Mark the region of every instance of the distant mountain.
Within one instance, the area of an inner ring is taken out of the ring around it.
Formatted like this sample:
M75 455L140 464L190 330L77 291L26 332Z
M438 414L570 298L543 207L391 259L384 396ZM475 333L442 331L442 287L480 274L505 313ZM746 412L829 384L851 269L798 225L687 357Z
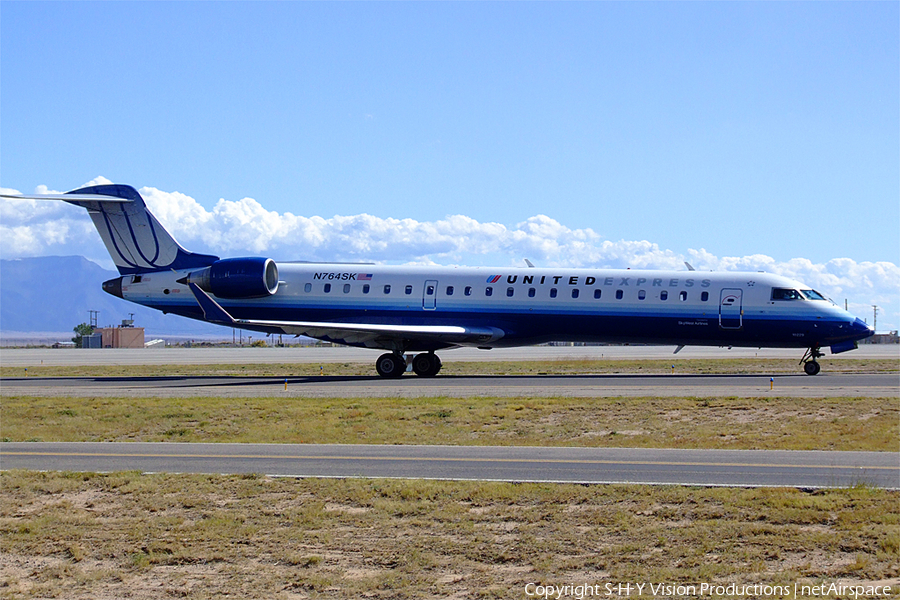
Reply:
M77 324L89 322L89 310L99 310L98 322L99 326L118 325L133 312L135 326L144 327L146 339L168 336L205 336L214 335L223 339L232 336L229 329L212 325L173 315L164 315L160 312L126 301L103 292L101 286L103 281L117 277L117 272L107 270L80 256L51 256L0 261L0 333L17 332L70 332Z

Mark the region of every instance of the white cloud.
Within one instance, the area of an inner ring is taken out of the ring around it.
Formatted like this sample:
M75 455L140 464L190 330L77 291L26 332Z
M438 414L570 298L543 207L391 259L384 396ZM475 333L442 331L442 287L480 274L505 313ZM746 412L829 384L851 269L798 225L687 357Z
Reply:
M80 188L98 185L106 185L114 183L103 176L99 176L83 184Z
M861 315L871 315L871 304L882 306L879 329L897 328L900 321L900 267L888 262L859 262L845 257L818 264L801 257L782 262L762 254L739 257L718 257L703 249L689 249L685 256L645 240L605 240L591 229L572 229L545 215L534 215L512 226L490 222L483 223L464 215L451 215L432 223L410 219L382 218L366 214L329 217L296 215L268 210L254 198L233 201L221 199L209 211L188 195L146 187L139 190L153 213L181 244L190 249L224 256L265 255L280 260L362 261L425 264L489 264L522 265L524 257L541 266L683 269L685 259L699 270L765 271L788 276L831 296L840 303L849 298L851 310ZM56 254L80 254L108 265L109 261L85 210L58 202L17 200L0 202L0 255L4 258ZM101 176L88 184L110 183ZM36 192L49 192L42 186Z
M82 254L86 244L96 250L103 249L92 223L84 209L56 201L32 200L2 200L0 204L0 257L9 258L62 253L60 249L66 249L74 254ZM34 189L36 194L55 193L43 186ZM18 190L0 188L0 192L7 194L19 194Z

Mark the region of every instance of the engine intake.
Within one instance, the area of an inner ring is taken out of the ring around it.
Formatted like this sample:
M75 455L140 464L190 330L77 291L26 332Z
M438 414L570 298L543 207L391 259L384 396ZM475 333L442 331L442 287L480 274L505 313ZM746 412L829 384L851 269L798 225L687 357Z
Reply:
M190 273L187 277L179 280L180 284L194 283L203 290L221 298L236 299L265 297L277 293L279 280L277 265L272 259L259 257L250 257L246 258L235 258L219 260L204 269Z

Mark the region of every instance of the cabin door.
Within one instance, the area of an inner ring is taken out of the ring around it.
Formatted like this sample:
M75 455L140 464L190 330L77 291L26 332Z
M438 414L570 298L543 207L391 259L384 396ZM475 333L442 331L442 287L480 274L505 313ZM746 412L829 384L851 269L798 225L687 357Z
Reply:
M438 284L438 280L426 280L423 291L423 309L428 310L436 310L436 299Z
M722 329L730 329L734 330L741 329L742 325L742 289L726 288L721 290L720 296L719 317L719 324Z

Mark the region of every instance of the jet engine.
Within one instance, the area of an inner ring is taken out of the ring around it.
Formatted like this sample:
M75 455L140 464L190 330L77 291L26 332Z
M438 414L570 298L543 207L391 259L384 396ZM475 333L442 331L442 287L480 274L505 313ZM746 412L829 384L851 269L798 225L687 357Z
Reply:
M277 293L279 281L277 265L272 259L259 257L220 259L208 267L191 273L178 283L194 283L203 290L220 298L237 299L266 297Z

